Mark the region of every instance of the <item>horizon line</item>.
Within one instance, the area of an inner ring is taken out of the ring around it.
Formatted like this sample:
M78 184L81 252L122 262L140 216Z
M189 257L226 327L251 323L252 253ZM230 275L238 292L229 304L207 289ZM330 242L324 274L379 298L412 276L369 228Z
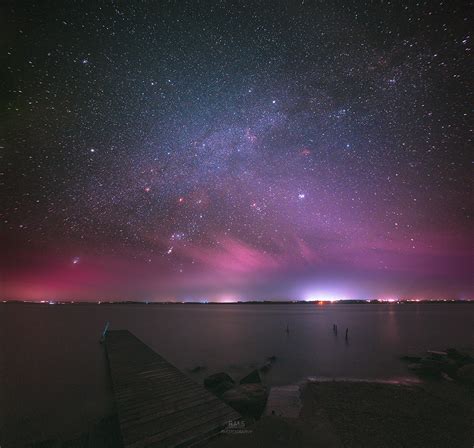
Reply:
M374 304L381 303L433 303L474 302L473 298L461 299L457 298L433 299L399 299L396 298L392 299L316 299L312 300L296 299L268 300L249 300L227 301L195 300L164 300L160 301L142 300L69 300L47 299L40 300L20 299L3 299L0 303L11 303L36 304L42 305L47 304L63 305L70 304L134 304L157 305L182 304L205 305L253 304L331 304L338 303L355 304L359 303L361 304L370 303Z

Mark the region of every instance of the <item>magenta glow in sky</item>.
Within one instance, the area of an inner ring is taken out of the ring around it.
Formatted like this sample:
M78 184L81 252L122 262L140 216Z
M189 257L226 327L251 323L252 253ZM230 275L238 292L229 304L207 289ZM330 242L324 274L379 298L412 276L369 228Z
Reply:
M470 178L469 81L467 62L472 43L466 11L443 5L367 5L347 1L345 5L265 2L245 7L219 3L207 9L192 1L157 7L143 4L50 6L12 5L3 35L8 51L3 69L7 85L1 95L7 111L3 120L1 177L6 195L2 212L1 297L6 299L123 300L193 300L286 299L328 295L349 298L384 297L472 298L472 182Z

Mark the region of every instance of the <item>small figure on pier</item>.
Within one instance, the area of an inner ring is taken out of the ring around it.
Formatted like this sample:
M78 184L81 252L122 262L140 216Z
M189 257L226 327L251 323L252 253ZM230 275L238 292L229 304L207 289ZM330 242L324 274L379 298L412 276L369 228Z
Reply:
M102 344L105 340L110 323L107 321L104 329L99 341Z
M348 339L348 328L346 328L345 337L346 342Z
M333 331L336 336L337 336L338 331L337 326L336 324L333 324Z
M288 336L290 332L288 323L287 322L286 331L286 332Z

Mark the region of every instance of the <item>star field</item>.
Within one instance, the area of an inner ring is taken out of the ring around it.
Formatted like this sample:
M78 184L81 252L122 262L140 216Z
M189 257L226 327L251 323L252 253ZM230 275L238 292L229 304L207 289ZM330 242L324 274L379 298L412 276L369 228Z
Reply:
M471 221L472 193L470 152L472 141L470 79L472 39L467 3L459 2L262 2L190 1L112 2L44 5L33 2L9 3L4 9L2 154L1 173L4 195L2 217L4 297L13 298L192 300L201 299L309 298L319 294L351 298L396 296L469 298L472 293Z

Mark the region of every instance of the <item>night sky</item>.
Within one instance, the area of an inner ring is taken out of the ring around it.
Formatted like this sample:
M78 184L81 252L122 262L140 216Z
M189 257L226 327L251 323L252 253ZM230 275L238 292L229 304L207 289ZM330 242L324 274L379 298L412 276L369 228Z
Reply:
M215 300L357 298L472 298L471 167L472 127L472 41L468 2L442 1L343 1L179 1L143 2L5 2L1 14L1 117L2 247L1 253L2 299L131 300Z

